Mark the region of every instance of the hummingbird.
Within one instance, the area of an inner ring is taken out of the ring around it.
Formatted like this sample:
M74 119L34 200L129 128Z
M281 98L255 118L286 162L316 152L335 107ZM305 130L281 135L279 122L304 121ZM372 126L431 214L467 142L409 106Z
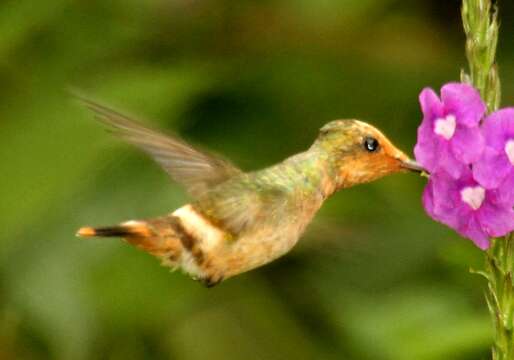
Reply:
M79 99L116 135L150 155L169 175L173 181L183 186L191 196L190 202L166 215L154 218L125 221L113 226L80 228L76 235L82 237L118 237L159 259L164 266L180 270L210 288L226 279L269 263L290 251L295 245L325 200L339 190L378 179L389 174L405 171L423 172L423 168L394 146L382 132L367 123L353 119L332 121L323 126L314 142L308 150L294 155L277 164L257 171L245 172L223 158L198 149L177 137L154 130L108 107L87 99Z

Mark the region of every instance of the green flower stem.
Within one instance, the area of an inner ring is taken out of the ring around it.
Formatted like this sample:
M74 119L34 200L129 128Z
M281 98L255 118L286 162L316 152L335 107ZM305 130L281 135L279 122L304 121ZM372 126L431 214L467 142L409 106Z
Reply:
M499 28L497 18L497 7L493 8L490 0L463 0L462 11L463 26L466 34L466 53L469 65L470 75L463 73L463 81L473 84L480 92L487 105L489 112L496 110L499 107L501 95L500 82L496 65L495 60Z
M514 359L514 292L512 272L513 268L514 236L511 234L502 239L494 241L493 245L486 255L486 264L484 274L488 280L488 288L486 294L487 302L493 323L494 327L494 342L492 351L494 360L510 360Z
M489 112L497 110L500 104L501 92L499 77L495 59L498 36L497 8L491 4L491 0L463 0L462 9L463 24L466 36L466 53L469 65L469 74L462 72L462 81L470 83L476 87L480 92L487 105ZM494 342L492 350L493 360L514 360L514 285L513 280L514 258L514 232L501 239L492 239L492 244L486 255L486 262L484 271L480 273L486 277L488 283L486 298L494 327Z

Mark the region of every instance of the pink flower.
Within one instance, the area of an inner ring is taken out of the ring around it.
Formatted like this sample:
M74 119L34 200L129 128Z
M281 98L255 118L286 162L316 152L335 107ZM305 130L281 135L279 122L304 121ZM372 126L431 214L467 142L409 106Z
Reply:
M466 169L467 165L479 159L484 149L484 140L478 124L485 114L486 107L477 90L466 84L450 83L441 87L441 100L432 89L426 88L421 92L419 98L424 117L423 121L418 130L418 141L414 150L417 161L431 173L436 173L443 170L457 180Z
M471 170L465 167L459 178L455 179L444 172L439 172L432 174L423 195L423 204L426 211L432 218L454 229L463 236L469 238L481 249L487 249L489 245L489 238L502 236L514 230L514 216L513 203L497 189L488 189L479 184L472 176Z
M482 129L486 143L486 147L482 156L473 166L473 176L481 185L489 189L500 188L505 196L511 198L514 206L514 108L506 108L493 113L485 119Z
M454 229L463 236L469 238L481 249L489 248L489 238L503 236L514 230L514 107L500 110L488 116L480 128L480 123L485 115L486 107L477 91L471 85L452 83L443 86L441 90L441 99L430 89L424 89L419 96L424 118L418 130L418 141L414 151L417 159L431 174L423 195L423 204L426 211L432 218Z

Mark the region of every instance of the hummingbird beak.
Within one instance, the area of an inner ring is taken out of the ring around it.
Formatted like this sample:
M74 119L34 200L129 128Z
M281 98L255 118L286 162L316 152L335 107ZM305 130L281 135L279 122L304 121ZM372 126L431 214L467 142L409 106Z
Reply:
M411 171L421 173L425 172L425 169L419 164L415 161L410 159L405 159L407 160L401 160L400 166L405 169Z

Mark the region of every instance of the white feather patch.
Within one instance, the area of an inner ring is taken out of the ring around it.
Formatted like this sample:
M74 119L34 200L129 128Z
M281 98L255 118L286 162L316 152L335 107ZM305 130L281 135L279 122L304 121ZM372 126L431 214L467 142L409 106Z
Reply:
M173 212L173 215L179 218L184 228L192 237L198 241L197 245L205 254L220 244L224 236L224 232L207 221L202 215L195 211L191 205L186 205ZM194 277L201 278L205 275L203 271L198 265L193 255L186 249L183 250L181 258L181 268L187 273Z
M186 231L193 237L199 241L199 245L203 252L207 252L219 245L224 237L224 232L209 222L190 205L186 205L174 211L173 215L179 218Z
M203 278L204 274L204 272L198 265L196 261L192 255L189 251L186 250L182 252L182 253L180 266L183 271L188 274L194 278Z

